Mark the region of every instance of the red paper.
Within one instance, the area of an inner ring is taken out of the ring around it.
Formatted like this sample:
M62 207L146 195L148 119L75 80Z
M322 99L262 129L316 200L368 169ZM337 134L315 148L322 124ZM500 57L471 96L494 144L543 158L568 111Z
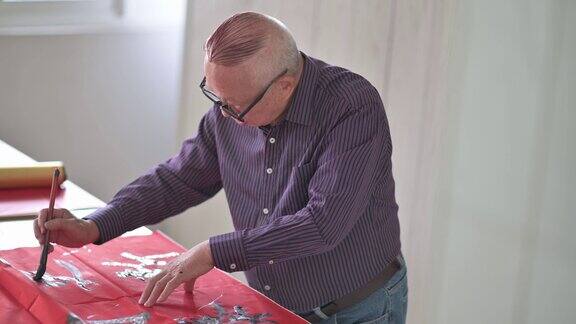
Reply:
M104 320L124 319L126 323L141 321L143 323L185 323L206 322L217 319L222 323L237 321L248 321L254 323L305 323L304 320L220 270L216 269L197 279L194 294L185 293L181 286L163 303L147 308L137 303L147 281L128 275L152 274L186 249L156 231L153 235L118 238L101 246L90 245L77 249L72 249L56 246L54 252L50 254L47 270L42 283L36 283L31 279L37 267L41 248L22 248L0 252L0 323L10 322L15 323L64 323L71 315L84 322Z
M38 323L34 316L33 316L16 301L12 298L10 294L0 287L0 307L2 310L0 313L0 323Z

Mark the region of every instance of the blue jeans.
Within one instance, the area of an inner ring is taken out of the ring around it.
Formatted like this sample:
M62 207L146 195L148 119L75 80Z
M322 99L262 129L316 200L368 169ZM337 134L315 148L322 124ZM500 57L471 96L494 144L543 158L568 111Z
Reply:
M324 324L351 323L396 324L404 324L406 320L408 287L407 286L407 269L404 261L402 259L402 268L396 272L388 282L369 296L358 303L340 311L319 323Z

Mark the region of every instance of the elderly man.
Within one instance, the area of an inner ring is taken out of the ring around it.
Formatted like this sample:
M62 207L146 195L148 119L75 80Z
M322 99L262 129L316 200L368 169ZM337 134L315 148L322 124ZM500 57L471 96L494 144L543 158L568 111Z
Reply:
M201 120L197 135L183 143L180 153L120 190L108 205L82 220L76 220L67 210L56 210L56 219L46 222L46 212L42 211L35 223L35 234L43 245L41 234L47 229L52 231L52 242L68 246L80 246L90 243L101 244L128 231L144 225L156 223L205 201L224 188L236 231L211 237L180 256L149 281L139 301L147 307L162 301L181 283L187 291L192 291L195 279L215 267L228 272L244 271L250 286L312 322L362 322L405 323L407 304L406 266L401 254L399 225L391 161L392 147L385 110L376 89L362 77L345 69L330 65L300 52L290 32L280 21L267 16L249 12L235 15L223 22L208 39L205 46L204 76L199 89L214 104Z

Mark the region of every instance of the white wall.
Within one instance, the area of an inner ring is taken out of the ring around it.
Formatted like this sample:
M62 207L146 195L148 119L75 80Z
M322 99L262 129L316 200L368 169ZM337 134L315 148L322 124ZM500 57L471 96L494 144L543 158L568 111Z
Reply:
M178 115L183 19L165 14L162 21L156 16L147 21L136 3L126 2L128 12L115 23L91 25L38 26L32 29L25 26L0 28L0 138L38 160L64 160L71 179L103 200L108 200L123 185L175 152L177 147L176 134ZM183 16L182 1L178 15ZM165 22L171 16L175 21Z
M571 234L575 222L569 207L576 191L575 171L576 148L573 144L576 117L574 87L576 39L573 35L576 3L564 1L458 1L454 0L380 1L194 1L189 4L186 52L184 70L181 138L191 135L208 105L195 86L202 76L202 43L219 22L236 12L254 9L278 17L292 30L301 48L309 54L351 69L365 76L380 90L390 119L394 149L393 160L402 229L403 248L408 259L410 278L409 323L570 323L576 321L576 313L570 305L576 297L576 288L571 274L576 272L576 241ZM192 244L215 233L231 230L224 198L222 194L202 207L187 211L186 216L167 222L171 235Z
M460 6L460 36L453 49L460 61L450 68L461 76L450 88L456 98L452 104L458 116L455 120L450 173L446 197L446 208L433 232L437 234L435 257L437 261L434 274L436 298L431 317L438 323L575 323L576 317L573 302L576 297L576 281L572 278L576 270L576 239L573 234L576 222L571 204L576 196L576 145L575 111L576 58L576 3L565 1L467 1Z

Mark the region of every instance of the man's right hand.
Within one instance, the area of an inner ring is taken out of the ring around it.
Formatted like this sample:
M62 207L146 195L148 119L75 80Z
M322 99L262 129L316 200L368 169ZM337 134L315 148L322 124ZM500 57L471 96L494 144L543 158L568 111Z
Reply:
M92 243L98 240L100 235L98 227L93 221L89 220L78 219L65 209L54 209L52 219L46 222L48 209L42 209L33 224L35 236L42 246L44 243L44 234L46 230L50 231L49 240L50 242L69 247L81 247L87 244Z

